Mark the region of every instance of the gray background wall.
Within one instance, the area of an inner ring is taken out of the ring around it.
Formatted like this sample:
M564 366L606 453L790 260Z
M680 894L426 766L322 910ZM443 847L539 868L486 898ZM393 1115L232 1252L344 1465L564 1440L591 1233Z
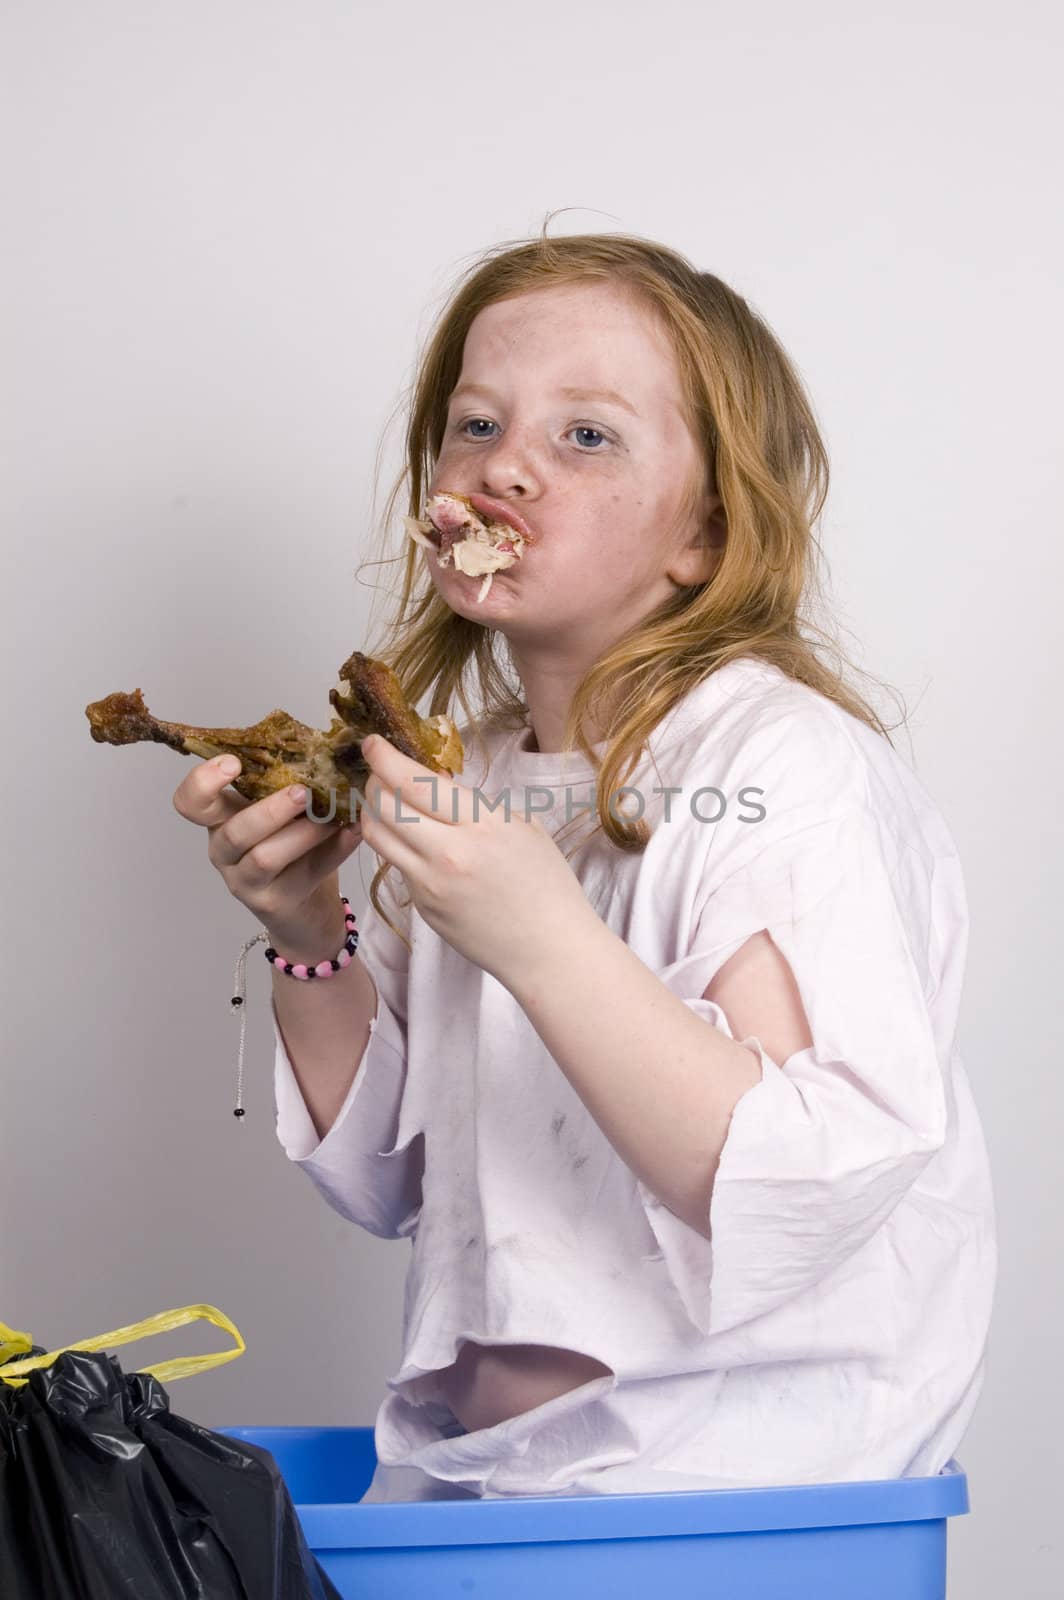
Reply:
M157 715L206 724L253 722L276 705L321 724L336 667L366 635L375 570L353 577L373 538L375 457L389 483L401 430L385 429L447 284L476 250L538 230L546 211L571 206L554 230L617 229L660 237L730 282L764 312L801 368L821 417L835 472L823 533L836 609L857 662L902 689L912 712L914 764L953 828L967 871L973 925L961 1043L991 1146L1000 1213L1001 1269L988 1384L963 1448L975 1515L951 1524L952 1593L967 1599L1057 1593L1061 1449L1060 1076L1054 1008L1059 950L1060 222L1050 198L1059 180L1061 19L1049 4L897 5L881 20L841 3L471 6L115 0L7 2L2 19L4 665L6 710L0 1317L55 1347L186 1302L212 1301L234 1318L249 1343L242 1360L174 1387L174 1406L204 1424L370 1422L396 1359L407 1244L366 1237L328 1209L274 1141L266 967L257 948L251 966L246 1127L230 1117L237 1033L228 1002L235 954L256 926L206 861L205 837L175 814L170 797L188 765L164 749L105 750L89 740L85 703L139 685ZM227 1342L192 1328L124 1352L126 1367ZM344 886L361 908L371 868L350 865Z

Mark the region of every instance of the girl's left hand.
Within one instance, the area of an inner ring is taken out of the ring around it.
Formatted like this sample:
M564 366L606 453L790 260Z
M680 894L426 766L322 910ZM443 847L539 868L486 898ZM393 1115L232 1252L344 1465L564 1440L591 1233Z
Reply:
M479 794L474 818L475 791L405 756L379 734L362 741L362 753L371 771L361 812L363 838L370 848L402 872L413 902L425 922L463 956L509 987L564 926L568 934L573 919L598 919L577 878L549 833L534 817L527 821L517 808L490 810Z

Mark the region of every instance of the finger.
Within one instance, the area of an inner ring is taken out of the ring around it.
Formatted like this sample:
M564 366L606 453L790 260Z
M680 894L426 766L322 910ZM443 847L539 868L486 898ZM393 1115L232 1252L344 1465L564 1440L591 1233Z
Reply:
M222 756L199 762L186 776L172 795L174 807L182 817L201 826L215 827L247 808L250 804L234 791L225 792L233 777L239 774L239 765L231 774L225 770L223 764L228 758Z
M361 835L357 826L340 829L316 827L317 842L297 856L267 883L266 891L269 902L278 906L301 905L325 878L330 876L360 847ZM244 864L234 870L245 881L245 867L250 858L246 856ZM269 915L268 908L259 896L263 915ZM300 824L293 824L292 829L300 829Z
M439 773L408 757L379 734L362 741L362 751L373 776L366 785L366 801L378 819L393 827L403 828L411 812L419 813L418 821L427 820L450 826L464 819L463 788L445 773Z
M212 831L208 854L213 864L222 870L244 863L249 855L253 856L245 882L254 887L266 880L296 856L303 853L322 838L323 830L338 831L335 824L312 820L307 813L307 792L304 786L295 784L231 813Z
M420 829L403 826L389 830L374 813L369 802L369 788L367 784L367 803L363 806L361 816L362 836L365 844L381 862L396 867L410 883L419 881L423 859L408 844L409 836ZM439 826L433 819L421 818L423 824L435 828Z
M273 883L294 863L313 856L319 847L340 837L356 846L362 837L360 827L354 824L354 833L343 833L339 826L318 821L301 811L297 817L268 833L251 846L234 862L218 857L216 864L225 875L236 874L242 889L257 891ZM223 829L212 843L217 854L229 829Z

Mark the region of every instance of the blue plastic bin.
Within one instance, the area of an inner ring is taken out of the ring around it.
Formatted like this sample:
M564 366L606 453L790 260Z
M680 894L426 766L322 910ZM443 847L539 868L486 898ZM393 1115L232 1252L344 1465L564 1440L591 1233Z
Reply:
M943 1600L946 1594L947 1517L968 1512L967 1478L955 1460L939 1476L785 1488L359 1505L376 1465L372 1427L235 1427L218 1430L269 1449L284 1476L311 1548L345 1600L442 1600L450 1596L490 1600L581 1600L602 1594L613 1600L644 1600L656 1590L683 1600Z

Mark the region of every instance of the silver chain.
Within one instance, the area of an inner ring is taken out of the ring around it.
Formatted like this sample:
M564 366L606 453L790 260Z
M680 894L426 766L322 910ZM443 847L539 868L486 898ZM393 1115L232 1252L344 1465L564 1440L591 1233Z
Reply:
M260 932L245 942L237 959L233 982L233 995L231 1001L231 1013L239 1018L240 1026L236 1082L236 1103L233 1113L242 1127L245 1119L245 1111L243 1105L243 1075L247 1016L246 993L246 963L249 952L260 942L269 943L269 934L264 927Z

